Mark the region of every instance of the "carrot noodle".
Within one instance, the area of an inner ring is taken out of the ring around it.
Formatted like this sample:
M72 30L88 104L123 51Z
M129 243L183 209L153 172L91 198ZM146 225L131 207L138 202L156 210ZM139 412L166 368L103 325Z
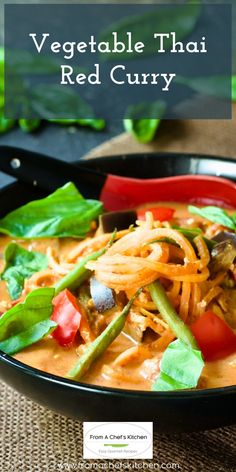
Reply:
M34 274L28 279L25 281L25 285L24 288L26 293L35 289L36 288L48 286L53 286L59 279L60 278L57 273L56 273L51 269L47 269L41 271Z
M143 315L149 318L155 322L156 323L160 325L161 325L161 331L163 331L163 326L166 330L168 327L168 326L166 322L164 321L159 317L155 314L152 313L144 308L141 308L140 311Z
M170 330L166 330L162 336L156 341L153 342L152 345L153 350L158 351L164 351L168 346L175 338L175 336Z
M198 273L198 269L202 267L204 261L198 259L190 242L181 234L175 230L167 228L151 229L153 230L139 229L126 235L118 241L102 256L96 261L89 262L86 267L91 270L95 270L95 274L98 280L117 291L124 290L128 287L132 289L143 286L154 281L161 276L166 276L171 280L183 281L190 282L206 280L209 274L207 269L205 268L202 273ZM184 252L183 264L175 264L168 260L169 256L168 244L159 242L155 243L155 239L160 239L167 238L175 240ZM146 244L151 252L146 257L142 257L141 251Z
M182 287L182 291L180 305L179 313L181 318L185 321L186 321L189 311L189 305L191 293L191 284L188 282L183 282Z
M210 255L207 247L206 244L201 236L198 236L194 238L194 242L196 245L200 256L201 262L201 268L203 268L207 266L209 264L210 260Z
M112 233L104 233L106 234L99 235L95 237L87 238L81 242L77 244L75 248L72 249L69 253L67 257L67 261L70 262L77 262L77 259L91 252L94 252L106 246L107 244L110 240L112 236ZM115 239L118 239L131 231L128 229L126 230L118 231L116 234Z
M222 293L222 288L218 286L215 286L210 289L207 294L202 300L200 303L200 314L201 314L205 311L207 306Z
M67 263L60 263L57 259L55 253L55 249L49 246L47 249L46 253L48 258L49 263L49 267L55 272L60 275L66 275L69 271L73 269L74 265L75 264Z

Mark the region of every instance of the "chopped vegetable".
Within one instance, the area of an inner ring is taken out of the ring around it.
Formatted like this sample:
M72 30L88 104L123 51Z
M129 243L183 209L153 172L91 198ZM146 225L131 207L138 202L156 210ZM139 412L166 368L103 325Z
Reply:
M190 346L188 346L179 339L170 344L164 353L160 364L161 372L157 379L152 386L152 390L157 391L164 391L195 388L198 383L204 364L200 350L194 349Z
M137 215L139 220L145 220L146 211L147 212L151 212L153 215L154 220L157 220L161 222L166 221L170 221L173 217L175 210L165 207L154 207L148 208L150 207L146 207L141 209L140 209L137 211Z
M223 271L228 271L232 265L236 257L236 247L235 243L230 240L225 240L215 245L211 253L211 261L209 265L209 269L212 277L218 273L218 272Z
M199 345L205 359L205 360L210 361L222 358L236 351L236 336L226 323L226 322L217 316L214 312L209 310L205 313L191 326L191 330L195 337Z
M191 205L187 208L189 212L199 216L215 223L217 223L231 229L236 230L236 217L234 213L231 217L225 210L221 208L213 206L208 206L203 208L199 208Z
M75 337L80 325L81 317L81 313L76 300L74 296L69 290L65 289L54 298L53 303L54 307L51 319L57 323L57 327L54 331L52 335L57 341L60 345L64 346L70 344L74 341Z
M86 373L89 369L91 365L96 359L102 355L107 348L121 332L124 326L131 307L134 300L140 291L133 297L132 297L128 303L117 317L111 321L104 331L89 345L85 352L80 358L76 365L71 369L67 376L70 378L80 380Z
M90 290L91 294L96 310L100 313L102 313L114 307L116 303L114 296L113 290L106 286L100 282L94 277L93 276L90 280Z
M17 237L21 237L25 239L32 238L55 237L67 237L84 238L90 230L91 223L102 211L102 202L94 200L87 200L83 198L73 183L69 182L44 199L33 201L13 211L0 220L0 232Z
M216 241L218 243L230 240L233 244L235 248L236 246L236 234L233 232L224 231L220 231L217 235L214 236L214 241Z
M137 215L136 211L130 210L122 210L124 211L106 212L99 216L99 228L101 228L102 232L107 233L114 231L114 229L119 230L127 229L130 226L135 223L137 219Z
M32 120L26 119L19 119L18 123L19 123L20 128L25 132L27 132L27 133L36 131L40 126L41 124L41 120L37 119L30 119Z
M49 319L52 313L52 301L54 294L54 289L48 287L37 289L28 294L28 295L23 303L19 303L3 314L0 318L0 349L9 354L13 354L34 343L43 337L56 327L56 323Z
M192 347L194 349L198 349L197 343L192 333L185 323L181 320L168 298L164 289L159 281L156 281L148 286L151 296L158 310L168 325L171 330L176 336L178 338L188 346Z
M12 299L16 299L20 296L24 286L24 280L30 277L35 273L46 268L48 264L47 256L39 252L28 251L14 242L10 242L6 248L4 254L5 262L5 266L3 271L1 275L1 279L6 281L9 293Z

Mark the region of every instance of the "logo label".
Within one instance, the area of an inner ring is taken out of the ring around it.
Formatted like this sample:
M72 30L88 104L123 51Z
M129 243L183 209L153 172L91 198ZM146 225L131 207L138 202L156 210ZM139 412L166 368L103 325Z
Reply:
M88 459L102 458L111 459L153 459L153 422L104 422L83 422L83 458Z

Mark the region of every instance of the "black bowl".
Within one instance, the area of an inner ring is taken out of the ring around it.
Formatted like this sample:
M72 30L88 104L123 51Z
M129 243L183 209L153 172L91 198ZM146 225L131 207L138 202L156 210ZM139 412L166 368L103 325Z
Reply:
M32 368L0 352L1 378L14 388L28 397L46 407L67 416L76 418L83 421L153 421L155 429L162 432L182 432L209 429L234 424L236 420L236 386L195 391L157 392L144 392L98 387L67 380ZM153 154L109 157L87 161L83 165L100 171L144 178L153 177L162 177L185 174L203 174L220 176L236 180L236 162L225 158L213 158L206 156L170 154L161 155ZM5 211L8 211L9 195L12 201L16 200L19 207L19 200L16 198L19 192L19 184L14 183L1 190L2 197L1 202L7 201ZM31 200L35 196L33 187L31 195L27 187L27 199ZM21 195L25 201L26 196L21 190ZM72 179L75 172L72 168Z

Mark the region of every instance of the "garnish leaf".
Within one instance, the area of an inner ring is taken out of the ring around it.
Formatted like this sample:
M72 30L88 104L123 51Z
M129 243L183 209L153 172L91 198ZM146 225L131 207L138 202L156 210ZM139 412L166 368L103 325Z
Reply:
M12 354L32 344L40 339L39 335L41 334L41 337L45 336L56 324L49 323L39 324L49 320L53 310L52 301L54 294L54 288L40 288L33 291L28 295L23 303L19 303L3 314L0 318L0 349L9 354Z
M160 374L153 385L151 390L158 391L163 391L195 388L198 383L204 364L201 351L183 343L180 339L178 339L170 344L164 353L160 364L161 370Z
M5 340L0 343L0 350L4 351L7 355L12 355L20 351L26 347L33 344L37 342L47 335L48 335L56 328L57 324L52 320L48 319L49 320L42 321L33 325L24 331Z
M48 266L47 256L39 252L28 251L14 242L8 244L5 250L4 256L5 260L5 265L4 270L1 275L2 280L6 281L9 293L12 299L17 299L21 294L24 284L24 280L32 276L34 273L44 269Z
M139 142L146 143L152 141L154 138L157 130L159 126L166 109L166 106L164 102L160 100L152 103L142 103L135 105L129 107L126 112L126 116L123 121L124 123L125 130L133 135ZM147 118L142 118L143 115Z
M0 220L0 232L16 237L27 239L32 238L57 237L60 238L65 237L84 238L89 231L91 222L95 219L102 213L103 207L101 202L96 200L88 200L84 199L73 183L69 182L47 197L39 200L33 201L13 211Z
M110 41L112 37L112 32L116 31L120 39L125 43L126 47L124 51L119 54L119 58L123 60L132 59L140 54L135 52L131 54L127 52L127 31L132 32L133 41L136 42L142 41L146 45L144 54L146 56L155 55L157 50L157 45L154 41L150 41L150 34L155 33L169 33L175 30L176 34L176 40L181 41L191 33L194 29L201 12L201 4L196 4L188 3L180 7L178 6L167 5L163 8L159 8L148 12L144 14L133 15L110 25L109 29L105 30L99 39L102 41ZM116 59L115 53L111 52L105 54L101 54L103 60L112 60ZM172 44L171 38L166 39L165 46L167 50L171 48Z
M224 209L218 207L212 206L208 206L203 208L199 208L191 205L188 207L188 211L191 213L199 216L215 223L217 223L231 229L235 230L236 226L235 217L229 215Z

